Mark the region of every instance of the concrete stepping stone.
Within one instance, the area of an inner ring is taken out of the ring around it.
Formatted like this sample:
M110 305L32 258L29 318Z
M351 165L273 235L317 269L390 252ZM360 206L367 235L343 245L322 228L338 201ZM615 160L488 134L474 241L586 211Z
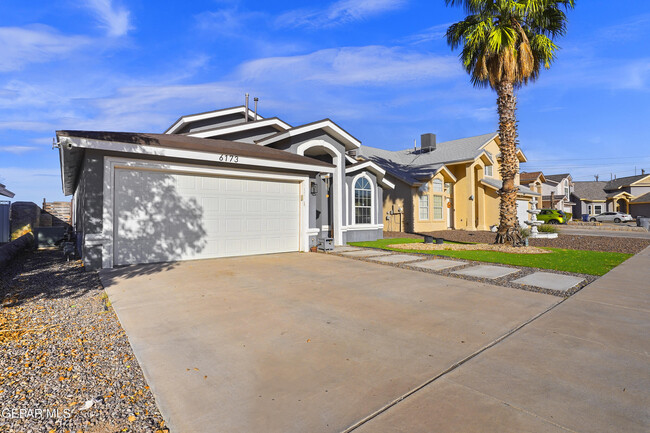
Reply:
M408 266L416 268L431 270L441 270L450 268L460 266L465 264L465 262L443 259L439 259L435 260L429 260L412 264Z
M519 271L516 269L506 267L489 265L477 265L460 270L451 272L454 274L469 276L480 278L495 279L503 277L507 275L512 274Z
M415 261L421 259L421 257L411 255L397 254L394 254L386 256L378 256L378 258L372 259L379 262L388 263L402 263Z
M348 246L338 246L334 248L334 252L341 252L358 251L362 249L358 247Z
M343 256L354 257L373 257L380 256L389 255L392 253L380 250L358 250L360 251L355 251L343 252L342 254Z
M584 279L577 277L547 272L537 272L512 281L513 283L528 285L541 288L565 292L584 281Z

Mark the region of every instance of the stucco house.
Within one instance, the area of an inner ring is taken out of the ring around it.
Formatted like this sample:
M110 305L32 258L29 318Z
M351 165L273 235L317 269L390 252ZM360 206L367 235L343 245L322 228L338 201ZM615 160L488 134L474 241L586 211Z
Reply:
M623 177L606 182L602 181L596 181L576 182L573 197L574 205L574 215L580 216L585 215L595 215L605 212L613 212L618 211L630 214L634 217L641 216L650 216L650 174L643 173L640 175Z
M542 207L561 210L568 213L572 213L574 204L571 200L571 196L574 187L572 178L570 174L566 173L562 174L545 175L545 180L542 184Z
M334 244L382 238L383 229L383 195L395 186L386 177L386 171L373 162L360 162L349 155L361 147L360 141L329 119L295 127L276 117L262 118L247 105L181 117L162 134L66 130L56 132L64 194L73 196L73 225L77 234L78 251L88 268L108 268L120 265L308 250L323 238L332 238Z
M542 186L546 181L546 179L541 171L534 172L520 172L520 184L526 186L537 193L542 194Z
M385 231L423 232L450 229L475 230L486 230L499 222L499 197L497 193L502 184L499 169L498 133L490 133L478 136L443 142L437 142L435 134L422 134L420 148L392 151L362 145L355 156L361 161L373 162L386 171L386 177L396 188L384 192L383 214ZM521 223L528 218L527 210L532 196L541 195L525 186L519 186L518 215ZM522 151L518 150L519 162L525 162L526 158ZM515 184L520 185L518 177Z

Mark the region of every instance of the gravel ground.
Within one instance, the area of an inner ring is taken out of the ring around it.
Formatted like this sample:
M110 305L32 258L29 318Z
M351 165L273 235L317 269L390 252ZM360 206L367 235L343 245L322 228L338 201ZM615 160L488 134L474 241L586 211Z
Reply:
M530 239L529 245L539 247L548 247L581 250L586 250L616 252L632 254L636 254L650 245L650 239L628 238L616 238L601 236L593 236L565 235L560 233L557 239ZM488 231L477 231L447 230L443 231L427 232L426 234L442 238L449 241L461 242L494 243L495 234ZM384 238L396 238L400 237L413 238L420 238L423 236L404 233L394 232L384 232Z
M3 349L0 358L0 432L168 432L122 328L106 297L103 289L95 272L85 272L80 262L65 262L59 250L41 250L28 253L14 260L10 267L3 270L0 279L0 343Z

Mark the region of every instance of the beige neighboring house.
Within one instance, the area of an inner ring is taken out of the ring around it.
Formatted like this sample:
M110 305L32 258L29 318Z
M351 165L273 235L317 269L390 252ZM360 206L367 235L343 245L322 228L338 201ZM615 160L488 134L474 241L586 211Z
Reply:
M571 176L568 172L563 174L545 175L545 182L542 183L542 208L562 210L567 213L572 213L575 203L571 201L571 195L573 192L574 184Z
M373 162L386 171L386 178L395 185L394 189L384 191L384 231L427 232L446 229L477 230L488 230L499 223L499 197L497 193L503 183L500 175L499 140L497 132L482 135L443 142L437 142L435 134L422 134L420 147L396 151L391 151L362 145L355 156L360 160ZM527 212L532 198L542 194L519 184L519 175L514 181L519 187L517 202L518 217L521 225L529 216ZM520 163L526 162L526 157L519 149L517 155Z

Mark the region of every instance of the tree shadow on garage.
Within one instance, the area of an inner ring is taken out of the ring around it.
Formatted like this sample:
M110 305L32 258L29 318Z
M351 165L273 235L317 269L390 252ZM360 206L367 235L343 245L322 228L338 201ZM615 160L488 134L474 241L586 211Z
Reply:
M114 261L115 271L106 270L102 271L102 281L106 283L116 277L129 278L161 272L175 267L178 260L187 259L199 254L206 246L206 229L204 225L204 207L195 197L184 197L180 191L183 186L179 185L178 178L162 172L118 169L115 173L114 210L113 222L114 226ZM184 180L196 182L199 178L187 176Z

